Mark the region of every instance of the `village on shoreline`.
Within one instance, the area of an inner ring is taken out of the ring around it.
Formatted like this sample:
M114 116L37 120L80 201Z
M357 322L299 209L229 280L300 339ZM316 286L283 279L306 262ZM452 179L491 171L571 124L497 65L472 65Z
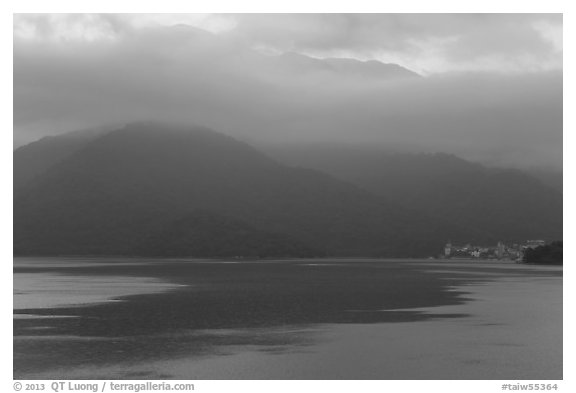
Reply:
M460 245L453 244L451 241L448 241L444 248L444 252L440 257L446 259L471 259L494 260L507 260L519 262L530 262L526 257L541 253L548 248L562 246L562 242L553 242L549 244L544 240L528 240L524 243L516 243L509 245L499 241L495 246L479 246L470 244Z

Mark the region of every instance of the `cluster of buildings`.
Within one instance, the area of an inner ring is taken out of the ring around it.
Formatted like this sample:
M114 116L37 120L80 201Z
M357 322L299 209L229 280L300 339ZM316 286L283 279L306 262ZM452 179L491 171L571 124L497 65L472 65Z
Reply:
M507 245L499 241L496 246L476 246L469 244L457 246L448 241L444 249L444 258L471 259L487 259L510 260L521 260L526 249L545 245L547 243L543 240L529 240L522 244L517 244Z

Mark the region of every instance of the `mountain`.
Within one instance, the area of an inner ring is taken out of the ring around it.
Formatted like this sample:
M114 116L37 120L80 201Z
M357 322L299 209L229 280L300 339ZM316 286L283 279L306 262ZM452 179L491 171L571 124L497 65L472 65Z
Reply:
M71 132L56 136L51 136L45 137L37 141L20 147L15 150L13 154L14 163L13 174L13 184L15 189L19 189L48 168L59 162L81 149L88 143L99 136L111 131L113 127L104 127Z
M274 67L287 73L298 75L317 74L331 75L341 78L363 78L374 81L399 79L419 77L420 75L396 64L385 63L374 60L365 61L349 58L328 58L320 59L293 52L287 52L277 56L271 57L271 63Z
M136 252L145 255L169 257L173 256L220 257L232 256L253 257L280 257L303 256L312 257L322 255L321 251L288 238L287 236L268 232L254 228L241 221L202 211L197 211L173 222L156 232L151 233Z
M341 145L337 146L315 146L269 147L266 151L272 156L288 165L296 164L322 171L340 179L349 182L404 206L444 220L460 227L477 230L477 234L469 238L460 234L453 234L449 237L455 241L492 244L497 241L522 242L528 239L541 239L552 240L561 239L563 217L562 192L519 170L490 168L447 154L415 154L386 152L380 149Z
M383 63L375 60L363 61L347 58L328 58L323 60L340 74L360 76L368 78L382 79L419 77L420 75L412 71L393 63Z
M561 193L562 193L563 189L563 171L561 170L546 168L531 168L525 171L531 176L539 180L541 183L554 189Z
M435 220L317 171L282 165L245 143L201 127L176 126L156 123L138 123L85 140L83 147L76 146L65 154L56 148L60 159L45 160L54 163L14 191L14 252L18 255L62 255L81 254L110 255L158 255L227 256L246 255L245 244L255 245L260 256L358 255L375 256L422 256L438 253L449 233L466 231ZM22 165L24 148L14 152L15 167Z

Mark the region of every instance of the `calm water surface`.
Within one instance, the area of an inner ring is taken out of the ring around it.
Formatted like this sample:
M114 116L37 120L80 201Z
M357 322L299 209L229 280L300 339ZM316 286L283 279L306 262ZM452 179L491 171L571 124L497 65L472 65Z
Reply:
M14 260L14 379L431 379L562 379L562 268L484 261L386 260L347 259L252 261L167 260L68 258L18 258Z

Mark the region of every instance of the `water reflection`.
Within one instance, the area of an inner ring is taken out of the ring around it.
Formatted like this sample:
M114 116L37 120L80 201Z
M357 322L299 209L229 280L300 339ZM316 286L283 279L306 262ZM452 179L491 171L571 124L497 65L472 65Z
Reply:
M14 316L33 315L37 318L14 318L14 378L50 377L55 378L81 377L74 369L109 365L115 367L160 361L229 356L256 351L268 355L307 354L329 339L333 324L405 323L464 318L468 313L440 307L461 305L469 300L460 288L462 284L481 283L493 279L494 269L484 266L473 269L475 274L470 276L470 266L450 265L451 273L438 272L421 262L408 263L401 261L288 261L231 263L202 261L122 261L110 262L66 260L44 265L35 261L15 262L16 284L20 275L34 275L36 280L58 276L62 281L53 289L61 295L63 289L70 299L59 299L58 307L42 306L17 309ZM149 372L135 369L119 374L119 378L154 378ZM133 283L132 292L122 292L122 280ZM508 269L511 275L525 274L512 265L498 270ZM90 295L88 300L82 297L86 286ZM28 297L41 296L29 288ZM77 303L100 301L81 307ZM557 275L562 273L557 270L544 274ZM102 299L116 299L122 302L107 302ZM168 374L160 373L158 377L166 378ZM165 288L159 283L172 283Z

